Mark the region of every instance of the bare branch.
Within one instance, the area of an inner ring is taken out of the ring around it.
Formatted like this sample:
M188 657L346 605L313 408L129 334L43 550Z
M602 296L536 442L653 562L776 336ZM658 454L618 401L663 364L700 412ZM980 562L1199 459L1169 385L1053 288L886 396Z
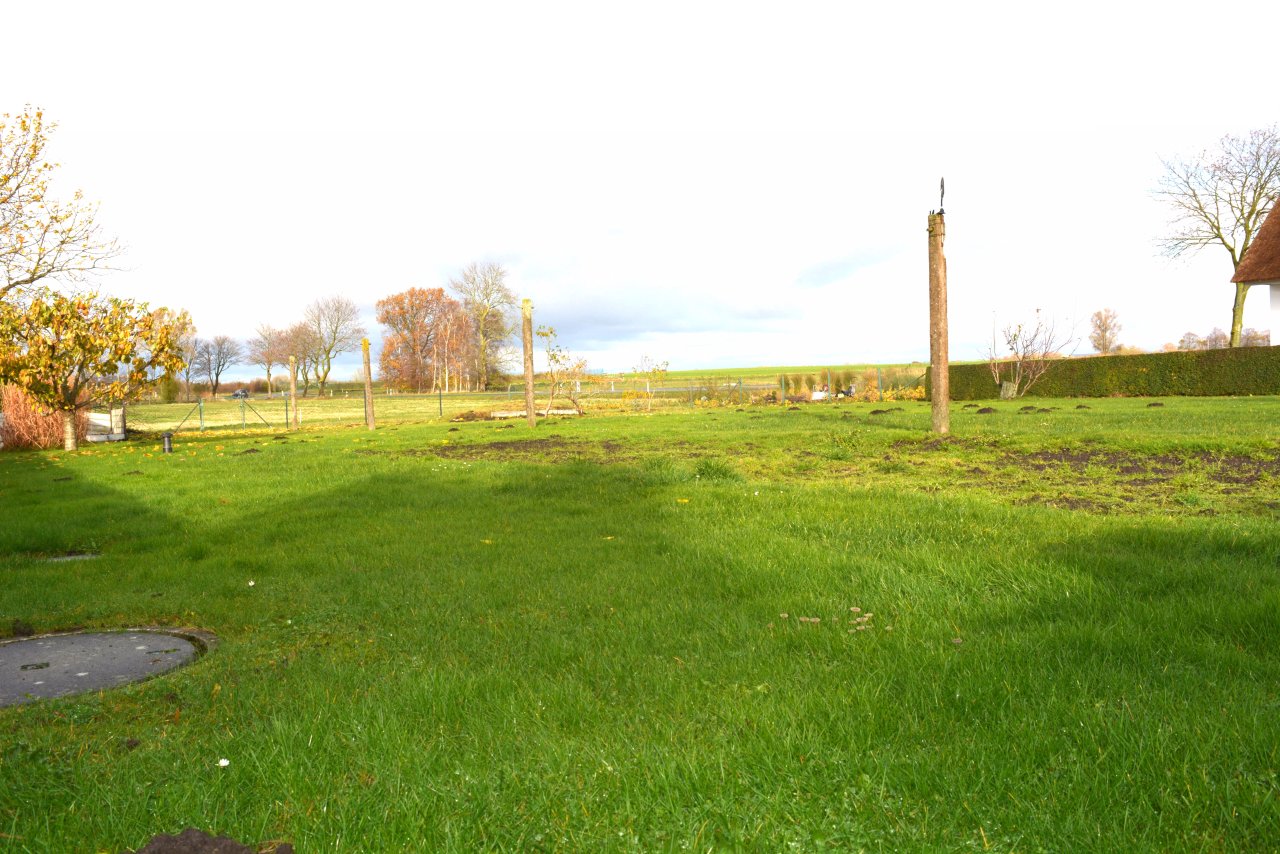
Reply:
M1000 334L1009 355L998 356L994 329L991 348L988 354L989 367L1003 397L1021 397L1050 369L1054 361L1074 355L1078 341L1073 330L1063 331L1057 329L1055 320L1045 318L1037 308L1034 325L1015 324L1004 327ZM1064 352L1070 346L1070 352Z
M477 344L476 367L481 389L487 389L491 372L502 368L506 353L501 345L510 338L514 330L515 295L505 283L506 273L500 265L490 262L480 264L472 263L457 278L450 281L449 287L460 296L464 309L472 320Z
M97 206L85 202L82 193L76 191L68 203L49 196L48 183L57 165L46 160L45 151L49 135L57 125L45 123L41 112L28 106L18 115L0 114L0 299L11 293L18 294L43 280L78 282L97 271L109 269L108 262L123 250L115 239L104 236L96 221Z

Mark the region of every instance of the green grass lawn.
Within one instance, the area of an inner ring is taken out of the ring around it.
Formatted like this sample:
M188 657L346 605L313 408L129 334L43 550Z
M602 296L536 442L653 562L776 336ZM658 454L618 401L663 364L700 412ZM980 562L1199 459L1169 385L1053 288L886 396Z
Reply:
M0 709L0 851L118 851L191 825L254 842L289 839L302 851L582 850L1269 851L1280 845L1280 398L1085 401L993 403L993 415L955 407L951 439L930 437L927 403L731 407L660 415L607 415L539 424L435 421L420 412L387 413L378 432L339 426L181 434L174 455L162 455L154 438L65 452L0 453L0 637L19 619L38 630L159 624L210 629L222 644L194 666L113 692ZM51 564L46 557L83 549L99 559Z

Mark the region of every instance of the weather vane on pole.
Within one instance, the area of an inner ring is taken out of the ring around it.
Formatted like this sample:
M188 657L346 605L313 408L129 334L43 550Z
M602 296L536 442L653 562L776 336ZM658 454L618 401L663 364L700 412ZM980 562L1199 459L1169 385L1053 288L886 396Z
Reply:
M942 435L950 433L949 408L950 399L946 261L944 252L945 222L941 205L945 197L945 179L940 181L940 209L935 213L931 211L928 220L929 300L930 340L930 388L932 432Z

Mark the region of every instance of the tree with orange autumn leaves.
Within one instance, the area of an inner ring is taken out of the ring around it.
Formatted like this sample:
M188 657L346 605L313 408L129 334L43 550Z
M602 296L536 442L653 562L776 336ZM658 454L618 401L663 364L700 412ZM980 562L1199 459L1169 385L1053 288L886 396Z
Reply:
M412 288L379 301L376 305L376 320L387 328L379 360L380 376L385 383L402 390L420 392L441 387L448 389L456 387L473 357L475 348L469 320L460 302L447 296L442 288Z
M190 322L185 313L173 314L165 309L152 310L144 303L93 294L67 296L44 288L32 294L29 304L23 308L0 301L0 382L13 383L43 408L62 414L65 450L74 451L78 446L75 424L75 413L99 403L123 402L154 381L156 376L178 371L184 365L179 338Z

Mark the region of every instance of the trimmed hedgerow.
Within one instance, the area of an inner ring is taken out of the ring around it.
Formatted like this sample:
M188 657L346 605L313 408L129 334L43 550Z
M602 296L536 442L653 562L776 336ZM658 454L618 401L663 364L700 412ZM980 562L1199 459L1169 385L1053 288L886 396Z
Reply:
M1273 346L1066 359L1055 362L1027 394L1031 396L1060 397L1155 396L1219 396L1265 394L1280 394L1280 346ZM990 399L998 396L999 390L986 363L951 366L949 375L952 400Z

